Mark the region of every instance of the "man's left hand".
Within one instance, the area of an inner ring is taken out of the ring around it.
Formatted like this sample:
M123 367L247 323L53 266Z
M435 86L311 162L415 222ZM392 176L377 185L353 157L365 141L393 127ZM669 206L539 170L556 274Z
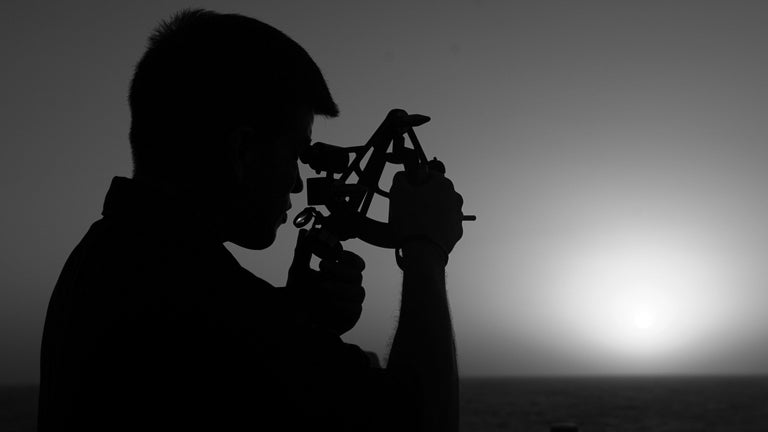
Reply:
M362 285L362 273L365 267L365 262L361 257L349 251L342 251L337 260L322 260L319 265L319 272L310 268L310 262L312 255L311 240L307 230L301 229L299 233L293 262L289 272L287 287L288 293L300 309L300 315L310 323L340 336L354 327L361 315L365 291Z

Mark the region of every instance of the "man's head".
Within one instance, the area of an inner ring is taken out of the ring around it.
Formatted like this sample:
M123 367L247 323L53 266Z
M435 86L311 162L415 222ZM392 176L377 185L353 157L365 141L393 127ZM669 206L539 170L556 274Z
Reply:
M255 19L233 14L222 14L201 10L184 10L160 25L149 39L149 46L136 67L130 90L129 99L132 119L130 135L135 178L156 180L198 193L209 214L217 220L222 239L253 249L263 249L273 243L276 229L290 204L289 193L301 191L296 158L301 149L309 144L314 115L337 116L338 110L318 67L302 47L280 31Z

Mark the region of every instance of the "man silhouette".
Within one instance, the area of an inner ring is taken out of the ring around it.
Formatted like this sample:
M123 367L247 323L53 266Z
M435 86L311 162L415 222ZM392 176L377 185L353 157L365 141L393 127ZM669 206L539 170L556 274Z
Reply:
M287 288L275 288L242 268L222 244L228 241L252 250L270 247L291 206L290 194L303 191L296 160L310 142L314 115L334 117L339 113L319 69L303 48L279 31L250 17L186 9L160 25L150 38L148 48L136 67L129 96L132 119L130 137L134 167L132 179L115 177L105 199L102 218L93 224L66 262L49 302L42 343L39 430L345 430L457 430L457 364L443 275L447 256L461 236L461 197L445 177L432 173L420 187L411 184L398 172L391 189L390 222L403 244L404 270L400 318L385 369L375 366L361 349L339 338L358 321L363 298L362 259L348 252L336 262L324 262L319 273L307 271L302 231Z

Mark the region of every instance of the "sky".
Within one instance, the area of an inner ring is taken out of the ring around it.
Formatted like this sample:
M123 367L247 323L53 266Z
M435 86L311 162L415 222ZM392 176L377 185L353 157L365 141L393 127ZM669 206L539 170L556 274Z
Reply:
M107 2L5 1L0 8L0 195L5 205L0 215L0 383L37 382L39 347L48 299L67 256L99 215L112 176L131 176L127 91L132 71L155 24L183 7L201 7L253 16L279 28L305 47L320 67L341 110L339 119L316 119L313 139L345 146L362 145L392 107L431 116L432 121L415 130L428 156L440 158L465 201L464 209L479 219L464 224L464 237L452 253L446 274L462 375L768 373L768 169L768 26L768 5L760 1L374 1L173 1ZM344 339L385 356L396 324L401 277L392 252L351 240L344 245L367 260L364 280L367 296L361 321ZM243 266L275 285L284 284L298 230L285 224L274 246L266 251L249 251L228 245ZM373 217L386 220L385 201L376 203ZM297 196L290 218L304 207L304 196Z

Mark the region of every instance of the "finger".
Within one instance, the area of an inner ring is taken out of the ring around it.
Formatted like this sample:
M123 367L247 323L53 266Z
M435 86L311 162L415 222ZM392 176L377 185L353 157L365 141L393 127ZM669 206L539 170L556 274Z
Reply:
M429 171L427 167L422 165L418 169L415 176L416 181L415 185L423 185L432 181L433 177L439 173L433 173Z
M454 184L451 179L440 174L441 181L442 181L447 184L451 191L455 191L455 187Z
M437 171L427 170L424 166L420 171L420 177L422 181L419 185L425 185L431 188L441 187L447 181L452 189L452 183L441 173Z
M404 171L399 171L394 175L392 183L392 188L394 189L398 188L411 187L408 178L408 174Z
M336 261L330 260L322 260L320 263L320 271L334 275L343 276L347 275L356 277L362 273L365 268L365 262L359 255L347 250L343 250Z
M341 305L330 305L329 307L332 312L326 315L318 317L321 324L324 327L338 335L341 335L352 329L359 320L362 313L362 307L358 305L351 307L344 307Z
M317 293L321 303L335 303L351 305L358 305L362 304L366 296L365 288L360 284L331 282L326 282L321 284L317 287L318 293Z
M366 266L365 262L363 258L353 252L348 250L344 250L340 256L338 261L341 266L347 267L359 273L363 272Z
M294 251L294 257L289 272L293 272L306 269L309 269L312 255L311 244L308 238L308 229L300 229L298 233L297 242Z
M333 262L320 262L320 279L322 282L350 284L355 285L361 285L363 278L362 273L348 267L345 267Z

